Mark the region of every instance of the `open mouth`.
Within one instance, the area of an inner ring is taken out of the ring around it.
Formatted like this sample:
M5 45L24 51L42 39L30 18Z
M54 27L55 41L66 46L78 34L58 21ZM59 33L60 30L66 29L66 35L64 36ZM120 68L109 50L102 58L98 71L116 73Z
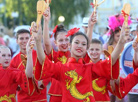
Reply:
M61 46L63 49L67 49L69 47L67 46Z
M3 63L7 64L10 62L7 61Z
M80 53L83 52L81 49L76 49L76 51Z

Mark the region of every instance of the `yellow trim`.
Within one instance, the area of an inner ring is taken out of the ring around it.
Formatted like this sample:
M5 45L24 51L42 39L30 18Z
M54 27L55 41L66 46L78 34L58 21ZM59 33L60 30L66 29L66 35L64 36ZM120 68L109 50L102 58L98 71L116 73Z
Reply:
M121 89L120 91L120 77L119 80L119 93L122 99Z
M48 93L49 95L54 96L61 96L63 95L54 94Z
M110 56L109 60L111 60L111 79L113 79L112 70L112 57Z
M45 60L47 60L47 56L46 56L44 61L42 65L41 74L39 80L40 80L43 74L43 71Z
M29 92L29 96L33 95L34 92L35 92L35 86L34 86L33 78L32 78L32 82L34 87L32 93L30 93L30 89L29 89L29 81L28 81L28 77L26 76L27 79L28 91ZM25 74L26 75L26 74Z
M43 101L47 101L47 99L41 99L43 100L31 101L34 102L38 102Z
M0 101L2 102L3 101L12 102L11 98L14 98L15 100L15 94L10 94L9 96L5 95L0 97Z
M17 68L18 70L19 68L23 62L21 61Z
M36 70L37 58L36 59L36 63L34 67L33 66L34 71L34 75L35 75L35 70ZM34 79L38 81L35 77L35 76L34 77Z

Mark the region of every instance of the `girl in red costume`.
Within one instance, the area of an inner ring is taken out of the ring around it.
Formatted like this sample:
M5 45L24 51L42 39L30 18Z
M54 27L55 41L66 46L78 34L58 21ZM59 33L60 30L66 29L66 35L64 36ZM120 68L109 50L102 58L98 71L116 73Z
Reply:
M85 101L89 102L93 102L95 101L92 90L92 82L91 82L93 78L92 75L96 74L100 76L102 76L108 79L114 78L114 79L118 78L118 75L115 74L119 72L120 71L116 69L120 66L116 65L116 61L124 45L125 39L124 40L125 32L125 27L122 28L120 39L117 45L117 46L110 57L106 60L102 61L101 63L95 64L85 64L84 60L83 62L83 57L85 54L88 48L89 43L88 39L86 35L80 32L77 31L80 29L75 28L69 31L68 32L67 37L70 36L71 50L71 58L69 58L67 63L63 65L64 64L58 63L52 63L44 53L41 43L41 38L42 38L40 28L37 32L36 25L35 23L32 30L35 37L36 45L37 49L37 53L39 61L38 60L36 66L35 71L35 75L36 79L44 79L50 76L51 76L57 80L59 80L61 84L62 88L62 102L81 102ZM95 68L99 68L99 71L95 70Z
M54 63L61 62L63 64L65 64L70 56L69 45L69 40L66 36L67 32L67 29L66 31L63 25L56 25L53 31L55 40L55 45L57 46L58 50L59 51L54 51L54 49L52 49L52 48L49 37L49 28L48 26L50 18L50 8L46 10L44 14L44 25L43 29L44 27L43 34L43 39L45 47L45 51L48 56L49 60L53 61ZM62 100L62 92L61 88L62 89L60 84L59 81L53 78L52 79L52 83L50 88L49 93L51 97L50 98L50 102L61 102ZM87 54L84 59L84 61L86 61L90 60ZM89 31L89 32L93 32L91 31L93 30ZM92 25L91 30L93 27ZM93 24L94 26L94 23ZM48 40L45 40L46 39Z
M16 91L19 84L21 88L21 90L23 90L30 95L32 94L34 88L32 84L33 84L32 81L32 76L33 74L30 74L31 73L33 72L33 69L31 67L33 66L31 62L33 61L31 59L32 55L30 52L33 50L30 47L31 44L33 44L33 42L29 41L27 45L27 58L28 58L27 62L27 66L25 71L23 72L17 69L9 67L9 66L11 59L11 53L9 48L5 46L0 46L0 79L1 77L0 84L1 82L0 87L0 101L3 102L16 102L16 97L15 99L16 93ZM28 75L28 71L29 73Z

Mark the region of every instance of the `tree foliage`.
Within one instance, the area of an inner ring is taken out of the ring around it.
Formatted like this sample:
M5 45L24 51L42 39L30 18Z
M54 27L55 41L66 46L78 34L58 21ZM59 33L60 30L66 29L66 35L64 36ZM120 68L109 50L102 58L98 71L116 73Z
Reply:
M86 15L88 11L89 7L89 0L52 0L52 1L50 5L51 11L51 25L55 25L59 23L58 18L58 17L62 15L63 16L65 17L65 21L64 23L67 27L70 23L74 22L73 19L76 15L80 14L82 17ZM37 16L36 7L37 0L6 0L6 5L4 9L6 9L6 13L7 21L8 21L8 26L12 26L12 23L9 23L13 21L13 19L11 15L12 12L19 12L19 16L16 20L16 24L20 25L21 24L26 24L30 25L32 21L35 21Z

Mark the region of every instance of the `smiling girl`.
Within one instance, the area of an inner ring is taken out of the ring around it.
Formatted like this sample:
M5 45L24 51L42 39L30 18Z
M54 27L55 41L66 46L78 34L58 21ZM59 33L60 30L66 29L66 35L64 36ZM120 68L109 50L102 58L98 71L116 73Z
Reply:
M37 53L38 60L36 65L35 72L35 78L39 80L40 79L44 79L50 76L54 78L60 82L62 87L62 102L81 102L85 101L90 102L95 102L92 90L92 86L93 74L98 74L96 75L102 76L110 80L112 78L117 79L118 77L119 76L113 73L119 73L119 70L117 70L119 66L120 65L116 65L116 60L118 59L119 55L120 54L125 42L124 35L125 37L125 27L122 28L120 39L118 43L111 56L107 60L101 61L101 63L96 64L90 63L92 64L85 64L83 60L84 53L86 53L88 48L89 42L87 36L84 34L75 29L70 34L68 31L67 37L70 36L70 40L71 56L68 60L66 64L56 63L52 63L44 53L41 42L41 38L42 38L41 34L41 30L40 28L37 32L36 27L37 29L36 24L35 24L32 29L34 37L35 37ZM99 68L99 70L98 71L93 68Z

